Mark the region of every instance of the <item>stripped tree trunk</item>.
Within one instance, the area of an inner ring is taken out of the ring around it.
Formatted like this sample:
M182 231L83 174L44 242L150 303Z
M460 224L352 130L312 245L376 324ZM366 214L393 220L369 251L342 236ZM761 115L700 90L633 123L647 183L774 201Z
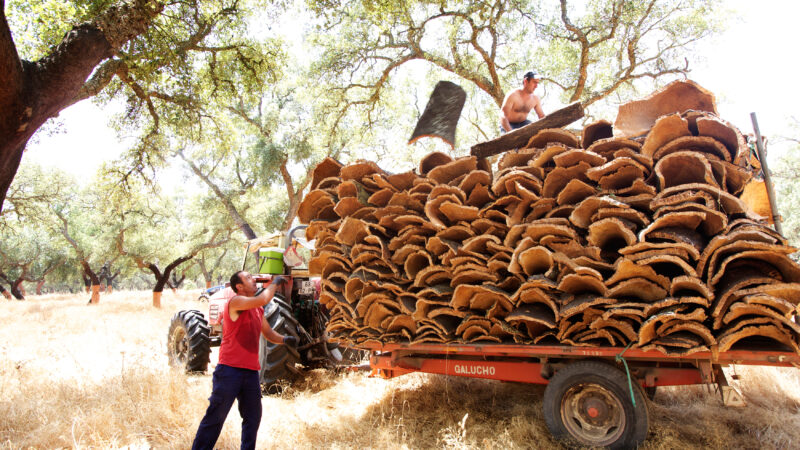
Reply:
M83 260L81 264L84 270L84 281L88 278L89 282L89 292L91 292L91 295L89 303L92 304L98 304L100 300L100 281L97 275L91 268L87 261Z

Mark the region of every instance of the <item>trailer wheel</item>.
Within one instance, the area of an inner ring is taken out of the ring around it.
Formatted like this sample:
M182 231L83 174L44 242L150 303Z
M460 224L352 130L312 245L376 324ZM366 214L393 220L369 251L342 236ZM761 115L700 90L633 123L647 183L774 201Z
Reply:
M580 361L571 364L556 372L545 389L543 404L546 425L554 437L573 441L583 446L618 448L634 448L645 440L648 430L648 411L642 391L634 379L632 384L635 406L632 401L627 376L624 372L611 365L596 361Z

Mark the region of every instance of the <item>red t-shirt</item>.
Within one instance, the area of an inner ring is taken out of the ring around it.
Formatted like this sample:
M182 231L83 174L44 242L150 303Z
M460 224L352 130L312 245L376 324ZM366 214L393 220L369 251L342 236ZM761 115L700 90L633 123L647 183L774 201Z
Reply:
M236 321L231 320L228 309L229 302L223 310L223 333L218 363L234 367L260 371L259 350L263 312L261 306L241 311Z

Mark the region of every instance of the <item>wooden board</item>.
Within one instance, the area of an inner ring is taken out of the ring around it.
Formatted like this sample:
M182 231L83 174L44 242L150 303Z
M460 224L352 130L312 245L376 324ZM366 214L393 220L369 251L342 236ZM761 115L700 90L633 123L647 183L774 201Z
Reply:
M554 128L560 128L570 124L584 116L584 112L581 104L577 102L547 115L538 121L512 131L492 140L477 144L471 147L471 155L481 158L485 158L491 156L513 149L525 147L530 138L543 129Z

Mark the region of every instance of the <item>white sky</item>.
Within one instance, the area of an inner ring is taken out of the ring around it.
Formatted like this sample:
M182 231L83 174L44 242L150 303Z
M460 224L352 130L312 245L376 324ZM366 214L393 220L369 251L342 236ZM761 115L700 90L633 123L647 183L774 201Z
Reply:
M756 112L761 132L766 136L788 136L795 131L789 127L793 116L800 118L795 111L800 103L800 90L795 85L795 81L800 80L800 64L794 50L799 41L797 19L800 15L800 2L789 0L729 0L725 3L737 12L738 18L731 21L725 32L711 41L704 43L699 51L690 58L691 78L716 95L719 116L737 125L745 134L752 131L750 112ZM35 161L45 166L59 167L83 179L91 177L102 161L114 159L124 150L126 143L107 126L108 115L88 100L62 111L60 118L64 132L50 136L41 136L29 145L23 160ZM778 142L772 142L770 162L784 150Z

